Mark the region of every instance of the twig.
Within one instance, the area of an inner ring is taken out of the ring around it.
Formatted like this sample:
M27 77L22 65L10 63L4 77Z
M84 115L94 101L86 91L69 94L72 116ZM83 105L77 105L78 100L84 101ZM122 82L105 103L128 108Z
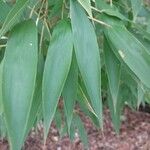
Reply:
M87 17L90 19L102 25L109 27L110 27L112 26L104 22L91 17Z
M63 0L62 9L61 15L61 19L65 18L64 17L64 13L65 5L65 0Z
M45 27L44 29L44 24L43 22L42 28L40 40L39 47L40 53L42 49L43 35L44 37L44 31Z
M32 9L30 6L27 6L31 8L31 11L29 17L30 19L35 11L35 9L36 5L41 1L37 1L37 2L33 7Z
M37 26L40 19L40 15L42 11L43 5L44 7L45 0L43 0L43 1L40 8L36 22L36 24Z
M44 19L44 23L48 32L50 37L51 37L51 33L49 29L48 24L46 20L47 19Z
M112 0L110 0L110 5L112 8Z
M96 8L92 6L91 5L91 9L92 9L100 13L104 12L103 11Z

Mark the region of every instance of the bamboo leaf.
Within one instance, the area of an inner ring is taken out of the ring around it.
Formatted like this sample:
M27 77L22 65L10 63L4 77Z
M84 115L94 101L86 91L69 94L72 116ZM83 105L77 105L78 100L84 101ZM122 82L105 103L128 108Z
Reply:
M97 116L96 117L95 113L92 108L88 101L86 96L83 91L81 87L78 85L78 99L77 100L79 104L81 111L85 113L84 114L90 117L90 120L91 118L93 122L96 126L97 127L101 126L99 124L99 122Z
M29 0L18 0L12 9L11 9L6 18L1 29L0 30L0 39L1 37L1 36L5 34L16 22L16 21L23 11L27 4Z
M113 101L114 110L116 110L116 107L118 95L119 88L120 78L121 68L121 64L117 57L115 55L112 51L111 46L110 48L109 43L106 38L104 41L104 52L105 62L106 68L109 84L110 91Z
M77 61L82 76L85 83L86 88L91 100L92 106L99 120L102 128L103 121L102 116L102 111L101 92L101 74L100 57L98 45L94 29L91 23L88 19L85 13L78 3L71 0L71 20L73 33L74 39L74 44Z
M92 106L100 122L101 127L103 126L102 111L101 91L101 74L100 57L98 45L94 29L91 23L88 19L85 13L81 7L78 3L72 0L71 1L71 20L73 33L74 39L74 44L77 61L82 76L85 83L86 88L91 100Z
M137 104L137 108L139 108L141 103L144 102L144 93L145 93L143 85L140 83L138 83L138 88L137 86L138 93L137 91L138 94L137 99L138 97Z
M92 16L91 4L90 0L78 0L78 1L87 12L88 13L91 18Z
M39 109L41 109L42 103L42 81L43 73L44 63L44 59L41 54L40 56L39 54L38 66L37 70L36 83L34 91L34 94L31 108L29 117L27 126L25 138L26 138L27 135L29 131L30 131L34 124L37 117L38 112L39 114Z
M37 57L38 52L37 41L37 30L35 25L32 21L28 20L30 21L23 22L15 27L13 30L11 35L8 41L6 50L5 55L3 73L3 102L6 125L8 131L10 146L12 150L20 150L22 145L23 145L24 139L26 133L27 123L29 118L29 114L31 107L32 102L36 76L37 65L38 55Z
M68 132L70 132L70 128L72 120L73 115L73 111L75 103L75 102L77 95L78 78L78 68L75 56L74 54L73 57L71 67L66 81L63 91L64 104L65 113L67 121L68 127Z
M117 134L119 134L121 122L121 115L124 104L124 98L122 98L122 93L124 90L123 88L122 90L122 86L119 90L119 92L118 99L119 99L116 104L116 109L115 111L113 104L114 106L113 102L112 97L109 90L108 95L108 104L110 111L110 113L112 120L114 128Z
M43 83L42 88L43 96L43 109L44 119L44 123L45 131L44 129L45 135L45 141L46 139L50 125L55 114L55 113L59 99L60 96L64 86L70 68L72 57L72 52L73 46L71 28L69 23L65 21L63 21L58 24L53 33L52 39L49 47L47 57L46 59L44 72L43 77Z
M96 5L99 10L100 8L100 11L110 16L113 16L118 18L122 20L128 20L126 17L119 12L118 8L113 5L111 7L110 5L105 2L107 1L101 0L95 0Z
M138 0L134 1L136 0L131 0L131 4L133 16L134 22L136 18L141 9L142 4L142 0Z
M0 117L2 115L3 111L3 107L2 100L3 102L2 97L2 83L3 77L2 79L3 69L3 59L0 64Z
M150 88L150 80L149 76L150 72L150 54L148 50L129 32L123 25L119 25L118 21L117 23L116 21L112 27L113 28L110 28L105 30L105 34L107 38L115 48L113 49L118 58L120 58L133 72L141 81L144 84L148 87Z
M74 115L74 122L78 130L79 136L85 147L85 149L88 149L89 147L88 139L87 132L86 131L83 123L78 115Z
M1 26L7 16L11 8L10 6L3 1L1 0L0 3L0 24Z
M62 116L63 114L58 108L55 113L54 121L55 121L56 126L58 129L60 135L61 135L62 129L62 123L63 125Z

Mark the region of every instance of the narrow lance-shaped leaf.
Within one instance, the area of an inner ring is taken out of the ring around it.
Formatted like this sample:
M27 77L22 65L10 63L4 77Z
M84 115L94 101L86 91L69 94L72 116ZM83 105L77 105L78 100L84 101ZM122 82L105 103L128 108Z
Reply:
M117 98L118 98L119 84L120 78L121 68L121 64L120 62L113 52L106 38L104 40L104 52L105 62L106 68L109 84L110 91L113 101L114 110L116 110Z
M94 29L92 25L79 3L73 0L71 0L71 17L72 27L74 39L74 44L77 61L82 76L85 83L86 88L91 100L92 106L99 120L102 128L103 121L102 116L102 111L101 92L101 74L100 57L98 45L95 32L94 33Z
M47 57L46 59L45 68L43 76L43 83L42 88L43 96L43 107L44 123L45 131L44 129L45 135L45 141L49 130L49 128L55 113L59 99L65 83L70 67L72 58L72 51L73 47L72 36L71 28L69 22L65 21L61 21L54 30L48 51Z
M114 47L114 49L113 50L117 57L123 61L132 71L141 81L143 83L149 88L150 88L150 77L149 79L150 71L150 54L148 50L129 32L123 25L120 25L116 20L116 22L114 21L112 27L105 30L105 34L108 40ZM113 21L112 18L111 21Z
M118 18L122 20L128 20L125 16L120 13L117 7L113 6L115 5L109 6L111 5L106 2L107 1L101 0L95 0L96 6L96 7L102 11L104 13L110 16L113 16Z
M38 112L39 114L39 109L41 108L42 104L42 81L43 73L44 63L44 59L42 55L40 53L39 55L38 64L37 73L36 80L36 84L35 86L33 99L31 108L30 115L28 121L26 132L25 139L27 135L29 131L30 131L34 124L37 117Z
M85 92L83 88L82 90L83 86L82 88L80 84L78 84L78 102L82 101L83 104L84 102L84 107L88 108L86 109L88 110L92 113L97 117L97 116L94 111L88 99L88 97Z
M89 102L88 101L88 100L80 85L78 85L78 96L77 94L78 98L77 96L77 101L79 104L81 111L85 113L85 115L89 116L90 118L96 126L97 127L99 128L100 125L97 117L95 114L95 113L92 108Z
M73 122L75 125L78 131L79 136L85 147L87 150L89 147L88 139L87 132L86 131L83 123L79 116L75 114L74 117Z
M3 84L2 88L3 92L3 100L4 112L6 123L6 127L7 127L10 144L11 149L14 150L20 150L22 145L23 145L24 139L26 133L27 123L29 118L29 114L31 107L35 85L36 76L37 68L38 52L37 41L37 31L36 26L33 22L29 20L30 21L23 22L15 27L13 30L11 35L8 41L5 54L3 70Z
M0 26L1 26L8 14L11 8L7 3L1 0L0 3Z
M142 103L143 101L144 103L144 93L145 93L143 85L140 83L138 83L137 90L137 95L138 93L137 98L138 98L137 103L137 108L139 108Z
M61 136L62 130L62 123L63 125L62 116L63 115L62 111L58 110L60 109L58 107L55 113L54 120L54 121L57 128L59 132L60 137Z
M4 23L1 29L0 30L0 39L1 37L1 36L7 32L15 23L18 18L21 14L26 6L29 0L18 0L14 6L10 11L6 18Z
M92 16L91 3L91 1L89 0L78 0L78 1L87 12L88 13L91 18Z
M75 103L75 101L77 97L77 93L78 79L78 68L75 55L74 53L72 60L72 62L71 67L66 81L63 91L62 95L63 94L64 103L65 113L68 126L68 131L70 134L70 128L72 120L73 115L73 111Z
M74 121L72 121L70 129L70 133L69 137L72 143L74 141L75 137L76 130L75 127Z
M120 120L122 110L124 105L124 101L122 97L123 88L122 90L121 88L119 89L118 100L116 104L116 110L114 109L112 97L110 93L110 91L108 91L108 105L110 110L110 114L112 119L113 125L116 132L116 133L120 134L119 133L121 122L121 118Z

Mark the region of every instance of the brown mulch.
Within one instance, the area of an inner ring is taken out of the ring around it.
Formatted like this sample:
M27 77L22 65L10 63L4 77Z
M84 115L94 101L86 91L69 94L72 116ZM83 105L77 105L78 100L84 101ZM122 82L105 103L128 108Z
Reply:
M104 121L104 130L103 134L95 128L89 119L84 116L82 118L84 121L88 134L89 145L90 145L89 149L92 150L150 150L150 115L149 113L141 112L134 112L127 108L124 112L124 120L121 127L120 135L116 135L113 129L112 128L112 124L109 115L109 110L105 109L104 116L105 120ZM54 126L52 126L48 137L46 146L44 147L43 148L42 140L43 132L42 134L42 129L40 129L41 131L37 133L33 131L26 141L24 148L26 150L79 150L84 150L84 148L77 134L76 137L75 141L72 143L70 142L68 137L67 136L61 139L59 138L58 133L58 132ZM0 150L9 150L8 146L7 141L3 140L5 141L0 141Z

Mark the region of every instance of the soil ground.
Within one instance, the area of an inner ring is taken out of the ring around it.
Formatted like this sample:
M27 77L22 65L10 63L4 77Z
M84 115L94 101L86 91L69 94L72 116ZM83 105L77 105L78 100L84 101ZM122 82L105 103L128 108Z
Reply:
M110 118L108 109L105 109L104 114L104 132L103 136L102 133L96 129L89 119L83 115L82 120L84 121L88 134L89 145L90 145L89 149L92 150L150 150L150 115L149 113L141 112L134 112L132 111L128 108L126 108L124 112L124 120L121 127L120 135L116 135L112 127L111 119ZM42 139L43 133L42 128L37 132L33 131L29 137L28 138L23 149L26 150L79 150L84 150L84 148L78 136L76 138L72 144L67 136L61 139L59 137L57 129L53 125L50 130L49 136L47 140L47 143L45 148L43 148ZM0 144L0 150L9 150L7 141L3 140L3 142L1 139Z

